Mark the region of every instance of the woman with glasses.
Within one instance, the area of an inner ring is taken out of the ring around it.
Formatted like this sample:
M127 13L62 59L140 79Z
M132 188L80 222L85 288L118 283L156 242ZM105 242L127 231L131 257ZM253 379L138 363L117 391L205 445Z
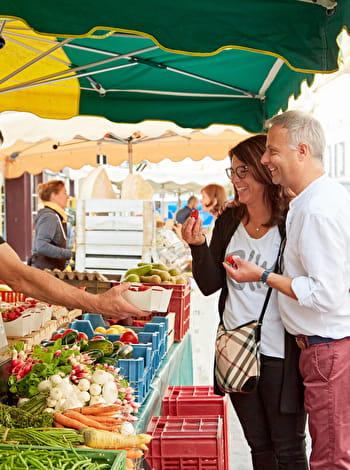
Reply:
M226 275L223 263L229 254L254 261L266 270L273 270L276 262L284 231L285 218L290 198L281 186L272 184L270 172L260 161L265 151L266 135L256 135L242 142L230 150L231 166L226 171L233 185L235 197L232 207L227 208L216 220L210 245L206 241L200 220L189 218L182 227L182 236L190 246L193 260L193 275L202 293L207 296L221 289L218 308L221 320L227 330L258 319L268 288L263 279L259 282L239 284ZM293 338L285 332L279 314L276 293L273 289L264 318L261 333L261 373L257 389L250 393L231 393L230 398L241 424L252 454L253 469L258 470L307 470L308 466L305 451L305 414L303 408L303 389L298 370L298 349ZM221 394L216 385L215 392Z

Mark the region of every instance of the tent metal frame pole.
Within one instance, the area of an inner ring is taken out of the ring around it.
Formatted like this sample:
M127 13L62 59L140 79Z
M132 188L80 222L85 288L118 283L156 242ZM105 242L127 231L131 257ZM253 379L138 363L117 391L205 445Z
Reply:
M20 67L16 70L0 80L0 84L3 83L9 79L13 77L22 71L26 69L32 65L36 63L42 59L50 55L50 54L64 45L68 42L72 40L72 38L68 38L65 40L60 44L55 45L55 46L47 51L44 52L34 59L33 59L24 65Z
M50 79L55 79L56 77L60 77L60 79L66 79L61 75L71 74L81 70L85 70L88 68L105 64L109 63L113 61L122 59L134 54L146 52L152 50L157 49L157 46L153 46L151 47L145 48L134 52L116 56L89 64L87 64L70 69L45 76L38 79L25 82L20 85L16 85L11 87L4 88L0 90L0 94L12 91L17 91L22 89L45 84L50 83ZM14 75L19 72L41 59L37 58L19 69L10 75ZM99 70L85 74L90 75L102 72ZM127 64L119 67L124 67L133 65L137 65L133 63ZM69 79L74 78L79 78L76 76L71 76L73 77L68 77ZM86 76L82 74L81 76Z
M256 99L257 95L253 92L237 87L205 77L182 70L178 68L172 67L151 61L147 60L143 60L140 58L133 57L135 54L135 52L131 52L127 54L119 55L117 57L128 59L127 55L129 55L132 61L138 62L144 65L157 68L162 68L170 72L176 73L209 83L235 91ZM97 49L79 45L66 43L66 47L93 52L97 54L107 55L115 57L117 54L107 51L102 51ZM22 35L18 33L8 33L18 36L24 37L31 38L31 36ZM44 42L57 43L56 41L52 41L42 38L38 38ZM31 48L24 45L24 47ZM138 51L137 53L143 53ZM35 50L34 48L31 50Z

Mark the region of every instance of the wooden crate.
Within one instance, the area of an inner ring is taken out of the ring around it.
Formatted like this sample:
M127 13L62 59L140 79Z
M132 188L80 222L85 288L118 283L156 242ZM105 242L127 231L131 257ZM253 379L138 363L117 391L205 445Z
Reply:
M153 253L156 253L155 242L155 214L153 201L113 199L89 199L77 201L77 209L76 261L76 271L97 271L103 274L114 275L121 275L128 269L136 265L139 261L152 258Z

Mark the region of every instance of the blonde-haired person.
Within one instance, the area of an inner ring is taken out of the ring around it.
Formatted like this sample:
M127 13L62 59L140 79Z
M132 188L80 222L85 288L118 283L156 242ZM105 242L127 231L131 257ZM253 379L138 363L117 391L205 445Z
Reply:
M64 270L67 260L73 257L73 252L67 248L67 215L65 211L69 197L64 182L60 180L53 180L46 183L39 184L38 189L38 193L39 197L43 202L44 207L38 211L35 221L35 231L33 245L33 252L29 264L40 269L57 269Z

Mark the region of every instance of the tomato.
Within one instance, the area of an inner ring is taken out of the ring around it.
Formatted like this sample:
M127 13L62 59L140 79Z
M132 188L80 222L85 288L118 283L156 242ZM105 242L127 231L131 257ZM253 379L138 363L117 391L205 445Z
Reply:
M88 341L89 337L88 339L87 333L86 335L84 332L79 332L78 334L77 341L79 341L83 340Z
M194 217L192 218L197 219L199 218L199 213L198 209L195 209L191 212L190 217Z
M63 337L63 333L57 333L56 335L52 336L51 340L54 341Z
M62 337L66 336L68 333L73 332L77 332L77 330L71 329L67 329L62 332Z
M91 341L98 340L106 340L106 337L101 335L98 335L94 336L91 340Z
M137 334L133 331L130 330L123 333L120 337L120 341L124 343L129 343L138 344L139 342Z

